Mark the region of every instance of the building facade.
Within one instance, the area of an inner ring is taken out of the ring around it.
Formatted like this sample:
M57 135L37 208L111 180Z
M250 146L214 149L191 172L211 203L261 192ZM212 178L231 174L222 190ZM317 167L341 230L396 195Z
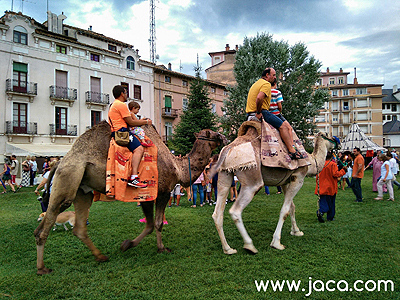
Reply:
M194 80L196 77L173 71L170 63L168 67L162 66L163 65L154 67L154 120L154 124L165 142L172 137L174 127L179 123L181 114L183 114L188 102L188 96L190 93L190 82ZM208 87L208 96L211 100L212 104L212 111L219 116L222 116L222 111L223 101L228 95L225 84L213 82L209 80L205 80Z
M141 114L154 119L154 103L153 64L142 60L133 46L92 31L91 28L85 30L64 24L66 17L62 14L58 16L49 12L47 21L42 24L24 14L7 11L0 19L0 92L0 119L4 121L0 123L0 160L3 161L5 155L15 154L22 157L28 154L39 156L64 155L69 149L78 136L107 117L109 104L113 102L112 87L119 84L126 86L130 98L141 103Z
M209 54L211 58L211 67L207 68L205 71L207 75L207 79L215 82L219 82L223 84L232 86L236 84L236 81L234 75L234 69L235 59L236 53L238 49L238 44L235 48L231 50L229 44L226 44L225 51L214 52L210 52Z
M398 85L394 85L392 89L383 89L382 92L384 96L382 100L382 124L384 124L393 120L400 120L400 91L397 86Z
M330 72L329 67L326 72L321 72L321 76L316 86L324 86L329 88L331 95L330 101L325 103L318 116L315 120L318 130L327 132L342 139L348 134L350 125L356 122L362 131L374 142L383 147L382 110L382 84L359 84L355 76L353 84L347 84L347 78L348 72L344 72L341 68L339 72Z

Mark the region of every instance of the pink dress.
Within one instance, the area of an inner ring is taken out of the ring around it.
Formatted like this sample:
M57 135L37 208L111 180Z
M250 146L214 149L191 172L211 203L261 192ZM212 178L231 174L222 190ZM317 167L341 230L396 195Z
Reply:
M383 163L383 162L378 160L377 156L372 159L372 160L368 165L368 166L372 165L373 167L373 183L372 181L373 187L373 192L377 192L378 191L377 186L378 179L381 175L381 167ZM383 186L383 191L386 192L387 190L386 185Z

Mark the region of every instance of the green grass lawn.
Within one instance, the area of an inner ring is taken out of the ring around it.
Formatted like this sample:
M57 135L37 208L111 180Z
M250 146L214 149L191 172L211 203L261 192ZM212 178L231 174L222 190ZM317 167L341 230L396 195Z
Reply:
M118 248L123 240L136 237L145 226L137 221L143 216L141 210L133 203L112 202L108 203L95 202L90 211L88 231L94 243L110 260L104 263L98 263L83 243L61 227L50 233L45 249L45 265L55 270L51 275L36 276L36 248L33 233L38 224L37 218L41 210L32 188L25 188L16 194L10 193L0 196L0 299L247 299L400 299L400 229L400 196L393 202L372 200L377 194L372 192L372 171L367 171L362 183L364 203L357 203L350 188L337 194L335 221L319 224L316 217L317 198L314 194L315 179L307 178L303 187L295 198L297 224L304 233L303 237L290 236L290 218L286 220L282 232L282 242L287 248L283 252L269 247L278 219L284 195L275 195L276 188L271 187L272 196L267 196L261 191L244 211L243 218L246 228L259 252L257 255L249 255L242 249L243 241L228 213L231 204L227 205L224 223L225 232L229 245L239 251L233 256L224 255L212 217L214 206L191 208L185 196L181 199L181 207L166 208L166 215L169 225L164 226L162 242L174 252L157 254L155 232L144 239L140 245L122 254ZM301 281L300 291L289 291L286 285L282 291L273 291L271 286L258 292L255 282L278 280ZM372 291L379 280L392 280L395 291L376 290ZM337 285L340 280L346 280L350 290L356 280L368 281L367 290L362 282L357 285L362 291L338 291L346 288L344 281ZM307 297L310 278L315 290ZM326 289L327 280L335 280L327 286L334 292ZM399 193L395 187L395 196Z

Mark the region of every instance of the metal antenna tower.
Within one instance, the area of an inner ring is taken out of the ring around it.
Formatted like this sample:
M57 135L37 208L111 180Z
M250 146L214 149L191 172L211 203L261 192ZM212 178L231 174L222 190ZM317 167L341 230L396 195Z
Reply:
M155 17L155 0L150 0L150 36L149 40L150 46L150 60L152 63L156 63L156 58L157 60L156 53L156 36Z

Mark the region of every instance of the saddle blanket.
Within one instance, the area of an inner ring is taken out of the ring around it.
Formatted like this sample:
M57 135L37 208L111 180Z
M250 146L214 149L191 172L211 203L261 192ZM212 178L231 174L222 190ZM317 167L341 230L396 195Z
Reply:
M106 182L106 195L96 196L94 201L110 201L137 202L152 201L157 198L158 186L157 152L157 147L154 145L150 147L144 147L144 153L139 166L138 175L141 181L149 185L145 188L136 188L127 185L127 180L130 176L132 171L131 161L132 157L132 153L127 147L123 147L116 144L114 138L111 138L107 161ZM149 139L146 135L146 140L150 140Z
M261 162L263 166L270 167L274 167L283 168L291 170L294 170L300 167L306 166L310 164L308 160L309 156L305 150L301 141L298 137L296 133L292 131L294 141L293 142L297 150L301 153L304 158L292 160L288 154L288 150L281 138L279 131L269 124L263 120L261 124Z

